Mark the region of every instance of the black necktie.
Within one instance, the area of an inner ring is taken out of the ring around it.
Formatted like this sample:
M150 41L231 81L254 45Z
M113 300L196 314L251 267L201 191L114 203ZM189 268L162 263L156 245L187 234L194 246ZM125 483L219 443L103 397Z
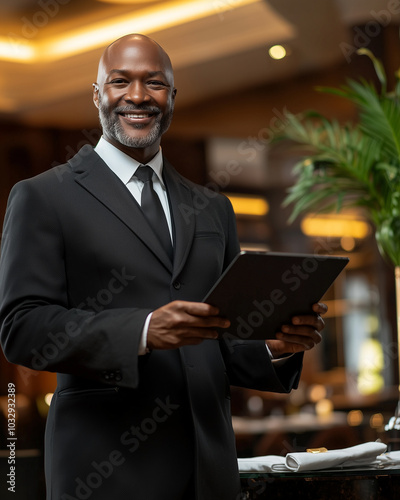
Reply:
M134 175L144 183L141 195L141 207L144 214L172 261L172 247L171 238L165 214L159 198L157 194L154 190L152 180L153 170L150 166L147 165L143 166L139 166Z

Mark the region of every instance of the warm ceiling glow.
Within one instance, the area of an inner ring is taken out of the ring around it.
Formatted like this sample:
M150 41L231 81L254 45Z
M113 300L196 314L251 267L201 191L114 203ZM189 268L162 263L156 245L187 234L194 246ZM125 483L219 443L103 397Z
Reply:
M267 214L269 210L269 206L267 202L264 198L252 196L247 196L233 195L229 194L228 197L232 204L235 214L240 215L247 215L262 216Z
M286 56L287 53L285 48L281 45L274 45L269 49L269 53L270 57L277 60L282 59Z
M0 37L0 59L16 62L29 62L35 59L36 55L36 50L34 46L30 43L25 40L21 39L12 39L9 37Z
M333 237L343 238L344 237L360 239L364 238L370 233L370 228L367 222L363 220L353 218L350 216L340 214L333 216L328 215L324 216L308 216L303 219L301 223L301 228L304 234L308 236Z
M147 3L151 3L158 0L96 0L102 3L124 4L132 4Z
M102 47L125 34L134 33L142 33L147 34L155 31L167 29L183 23L186 23L209 16L216 15L246 5L259 2L261 0L235 0L234 5L230 2L214 2L207 0L193 0L189 2L170 1L127 14L109 19L105 21L83 26L79 29L48 38L40 42L28 42L24 39L11 39L6 37L0 38L0 58L16 62L32 63L52 61Z

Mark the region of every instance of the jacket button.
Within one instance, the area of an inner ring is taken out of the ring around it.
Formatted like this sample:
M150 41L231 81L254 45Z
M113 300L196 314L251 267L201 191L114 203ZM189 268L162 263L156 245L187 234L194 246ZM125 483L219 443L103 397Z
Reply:
M176 280L173 284L174 289L179 290L181 287L181 283L177 281Z

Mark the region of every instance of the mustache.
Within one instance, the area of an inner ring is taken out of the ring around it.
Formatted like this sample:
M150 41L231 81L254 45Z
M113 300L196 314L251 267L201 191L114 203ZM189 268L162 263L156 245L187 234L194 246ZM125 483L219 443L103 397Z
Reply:
M147 112L153 114L157 114L161 113L161 109L155 106L140 105L138 106L120 106L114 109L115 114L116 113L128 113L143 112Z

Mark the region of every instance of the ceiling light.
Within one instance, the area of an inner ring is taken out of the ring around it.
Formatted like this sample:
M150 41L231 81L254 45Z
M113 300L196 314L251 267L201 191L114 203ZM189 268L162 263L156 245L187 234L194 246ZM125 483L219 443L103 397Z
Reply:
M351 216L342 214L337 215L313 216L308 216L303 219L301 223L301 228L304 234L308 236L331 237L343 238L344 237L359 239L365 238L370 233L370 228L368 224L365 220L357 219Z
M232 204L234 211L236 215L243 215L262 216L267 214L269 210L269 206L265 198L254 196L239 195L227 194L228 197Z
M40 42L27 41L23 39L0 38L0 59L28 63L47 62L67 57L104 47L114 40L126 34L133 33L139 33L148 34L153 32L167 29L182 24L247 5L259 2L261 0L235 0L234 8L230 2L218 2L218 6L213 2L202 0L193 0L189 2L175 1L169 1L138 10L134 10L131 14L126 14L108 19L105 21L83 26L78 29L47 38Z
M269 54L271 58L276 60L283 59L287 54L286 49L281 45L275 45L269 48Z
M20 39L8 37L0 37L0 59L16 62L29 62L36 58L36 51L34 46L30 43L23 39Z

